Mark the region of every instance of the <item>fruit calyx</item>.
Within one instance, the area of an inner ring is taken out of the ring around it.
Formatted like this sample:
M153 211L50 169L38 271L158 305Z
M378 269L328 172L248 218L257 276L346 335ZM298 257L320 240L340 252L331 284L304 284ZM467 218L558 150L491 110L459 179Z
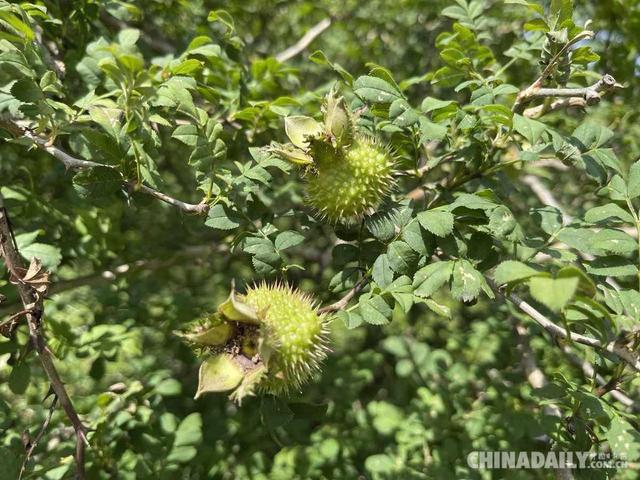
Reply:
M373 138L359 131L356 126L354 114L347 109L343 98L336 95L336 91L332 89L325 99L323 107L324 122L320 123L312 118L303 116L290 116L285 119L285 129L291 143L283 145L271 144L270 151L279 157L305 167L304 175L307 185L307 200L320 217L335 223L349 223L375 211L389 195L394 185L394 159L389 149Z
M205 357L199 372L199 383L196 398L207 392L219 392L233 390L231 398L239 403L247 396L259 391L277 394L285 394L298 389L315 373L319 371L321 362L327 355L328 316L316 313L315 303L311 297L287 285L263 283L248 289L245 295L238 294L232 289L230 296L204 324L180 335Z

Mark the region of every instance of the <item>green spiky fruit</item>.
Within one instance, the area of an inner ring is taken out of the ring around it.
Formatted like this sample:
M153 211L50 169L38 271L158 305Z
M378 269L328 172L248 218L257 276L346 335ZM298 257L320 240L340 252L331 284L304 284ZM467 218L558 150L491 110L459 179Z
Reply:
M318 370L327 352L328 317L317 313L313 299L309 296L282 284L268 285L264 283L249 289L245 295L239 295L233 289L228 299L218 307L218 312L187 333L179 333L199 354L206 354L200 368L198 388L196 398L207 392L218 392L232 390L231 398L240 403L244 397L262 391L278 394L296 390Z
M355 219L376 209L389 193L394 183L393 177L394 165L393 157L385 147L364 136L358 136L350 146L334 150L329 154L324 153L314 156L316 171L307 175L307 191L310 204L322 215L334 222Z
M260 350L263 356L267 356L268 371L259 388L276 393L298 388L315 372L319 370L320 363L326 355L327 331L325 316L317 314L311 297L289 287L277 284L271 286L262 284L248 290L242 301L254 309L261 320L261 343Z

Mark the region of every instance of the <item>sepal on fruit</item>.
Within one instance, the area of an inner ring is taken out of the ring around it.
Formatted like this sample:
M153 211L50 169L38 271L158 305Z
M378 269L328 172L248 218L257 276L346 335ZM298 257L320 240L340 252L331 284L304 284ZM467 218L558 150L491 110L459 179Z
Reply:
M216 392L233 390L231 398L238 403L245 397L259 391L280 394L299 389L312 375L318 371L327 351L327 316L317 313L313 299L309 296L282 284L268 285L264 283L248 289L247 294L241 295L232 290L228 299L220 305L211 323L180 335L196 348L207 355L200 369L196 398L207 392Z
M374 212L390 193L394 185L394 159L389 149L374 139L357 131L354 115L348 110L342 97L338 97L333 88L326 97L322 108L325 123L321 124L312 118L303 116L293 116L285 118L285 130L292 143L287 145L272 144L270 151L281 158L306 167L304 173L307 184L307 197L311 205L320 216L336 223L347 223Z

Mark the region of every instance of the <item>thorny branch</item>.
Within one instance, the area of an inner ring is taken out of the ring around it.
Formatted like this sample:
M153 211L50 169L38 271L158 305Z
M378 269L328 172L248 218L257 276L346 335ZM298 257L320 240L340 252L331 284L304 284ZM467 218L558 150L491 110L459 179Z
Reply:
M35 449L42 438L51 421L54 412L57 405L58 398L54 395L46 418L43 423L41 428L35 438L29 440L27 445L25 445L26 450L26 454L22 464L18 480L20 480L24 474L29 460Z
M80 419L53 362L51 354L41 329L41 325L43 314L43 302L48 280L48 274L43 272L37 259L33 259L28 270L24 269L21 257L14 242L12 230L7 211L4 205L3 198L0 194L0 255L4 260L11 282L16 285L25 310L29 311L25 315L28 325L31 344L37 353L54 392L71 423L76 434L76 451L77 479L85 479L84 464L84 450L87 443L87 428Z
M4 129L16 138L24 138L29 140L40 149L48 153L64 164L67 169L76 170L98 167L114 168L110 166L74 157L61 149L53 145L50 140L43 138L24 128L10 121L0 119L0 129ZM208 204L203 202L197 204L193 204L181 201L145 185L137 185L133 181L124 183L129 190L138 190L150 195L187 213L202 214L206 214L209 209Z

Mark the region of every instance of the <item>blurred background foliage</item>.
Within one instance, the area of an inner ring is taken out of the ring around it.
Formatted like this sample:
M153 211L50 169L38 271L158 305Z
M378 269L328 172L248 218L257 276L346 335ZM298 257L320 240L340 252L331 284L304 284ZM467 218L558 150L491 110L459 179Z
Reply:
M566 449L589 450L591 442L563 435L564 420L543 414L542 402L550 392L535 391L527 382L511 326L504 318L517 315L509 306L484 299L469 307L443 296L437 300L452 310L448 319L419 304L408 315L396 308L390 324L347 329L342 321L332 323L333 350L319 377L294 398L253 397L237 407L222 394L193 399L197 381L197 358L173 332L213 311L227 297L231 282L251 283L256 277L250 255L229 248L229 232L204 227L202 221L137 192L114 191L103 197L84 192L63 165L41 151L3 142L0 157L0 185L21 246L41 258L54 273L53 291L46 303L46 335L76 407L93 430L87 456L87 478L158 479L271 479L552 478L553 471L471 471L464 460L470 450L545 450L549 435ZM448 0L346 1L200 1L144 0L131 2L63 1L37 2L49 12L40 23L41 42L53 45L65 68L61 102L72 105L94 88L110 90L109 79L95 77L91 49L100 38L127 48L122 31L140 30L137 56L160 71L189 48L194 37L208 35L223 53L207 58L213 73L197 80L211 117L222 123L230 183L239 176L230 161L253 166L249 148L285 140L281 116L293 112L317 116L322 96L345 70L355 78L370 71L367 61L388 68L415 105L425 96L465 102L469 94L443 82L431 82L443 62L435 43L457 21L476 33L478 43L491 49L496 67L506 65L527 40L522 26L531 16L524 6L489 0L455 3ZM590 83L602 73L610 73L626 87L589 110L590 119L614 131L611 143L623 164L629 165L640 156L638 109L638 51L640 47L640 3L636 0L576 1L574 20L579 25L590 19L597 35L590 45L601 57L573 80ZM248 215L271 221L275 210L279 229L304 232L305 242L283 254L282 265L304 265L286 271L290 281L330 303L344 290L325 288L340 269L340 259L331 258L332 230L298 213L303 193L296 178L269 167L269 193L258 193L253 182L235 186L240 211L249 191L261 196ZM35 355L22 357L28 337L21 329L14 340L0 338L0 478L13 478L25 455L20 435L27 430L34 436L47 414L47 384ZM141 175L177 197L197 203L207 188L215 188L188 163L189 148L172 138L170 128L157 128L157 149L142 127L130 127L156 165ZM545 338L542 330L532 325L532 346L544 371L576 399L568 408L580 418L616 418L607 402L589 403L590 380ZM25 478L73 478L73 432L59 408L29 465ZM550 180L559 201L576 217L598 202L597 189L586 186L583 173L537 169L537 174ZM537 77L539 50L526 51L503 72L508 83L523 89ZM303 53L282 64L273 58L325 17L333 22ZM50 127L60 120L68 149L80 156L90 150L62 108L53 112ZM520 218L540 202L523 186L509 190L510 206ZM581 113L561 111L544 119L555 128L571 132L585 118ZM117 155L107 138L92 156L110 164ZM7 316L17 296L6 280L0 280L0 289L8 298L0 311ZM583 478L635 478L635 471L582 473ZM621 426L632 455L640 452L638 433ZM9 93L0 93L2 111L11 111ZM16 76L8 68L0 73L0 86ZM637 380L629 383L629 395L638 394ZM226 10L212 19L210 11Z

